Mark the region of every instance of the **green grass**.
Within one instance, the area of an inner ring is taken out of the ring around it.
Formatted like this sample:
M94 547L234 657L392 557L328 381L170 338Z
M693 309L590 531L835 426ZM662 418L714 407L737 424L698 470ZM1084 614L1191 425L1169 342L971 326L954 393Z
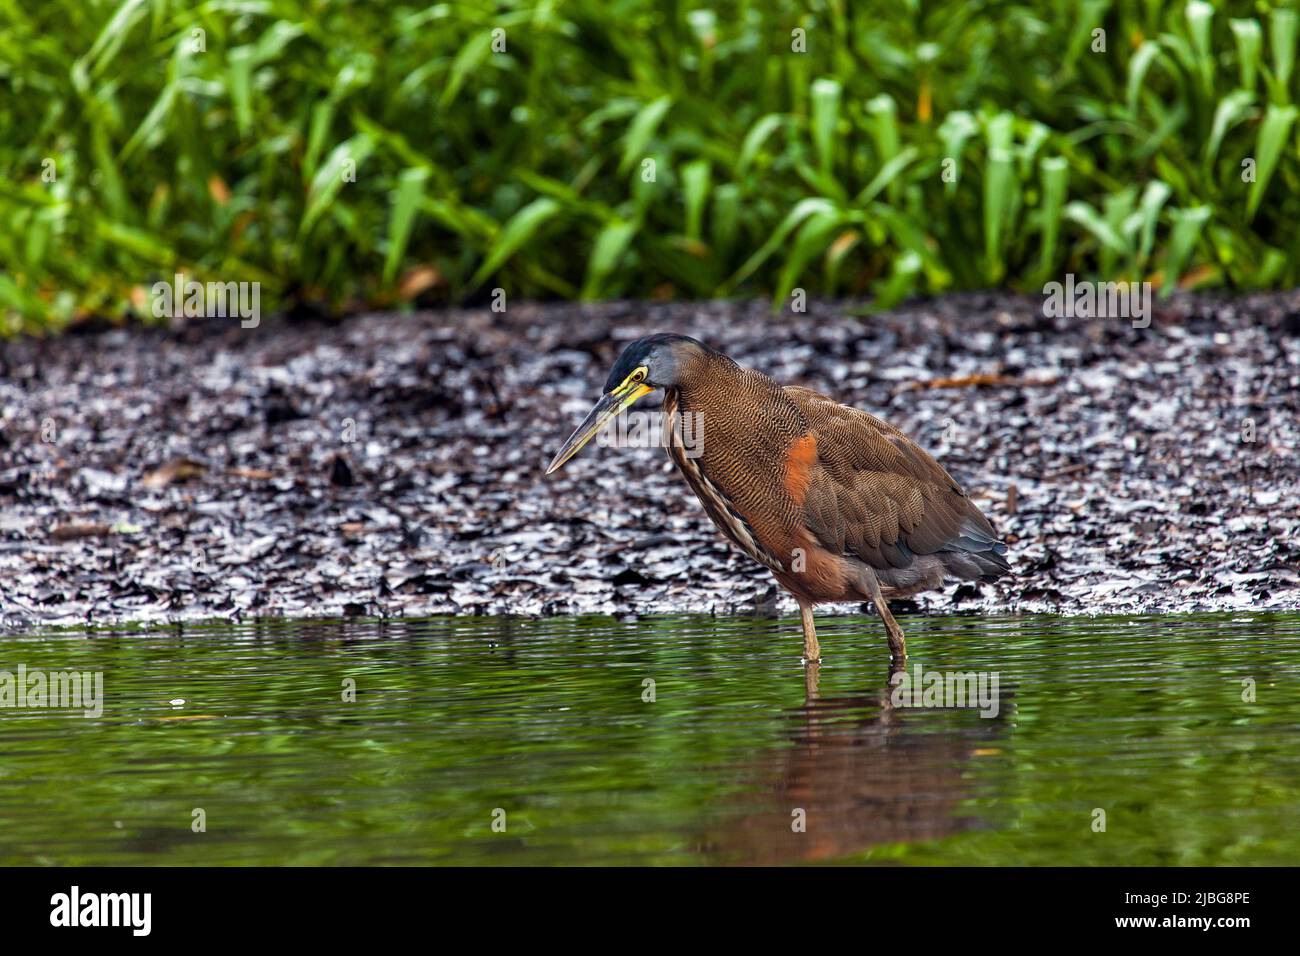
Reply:
M483 301L498 287L511 296L582 298L768 295L779 304L797 287L818 295L874 295L882 306L909 294L998 285L1034 291L1062 273L1173 286L1278 287L1300 283L1300 125L1296 121L1297 11L1262 3L1065 2L728 3L705 9L630 0L415 5L294 0L43 0L0 0L0 312L5 330L58 328L86 316L148 315L147 288L180 270L202 281L261 281L263 308L311 300L338 309L419 301ZM1093 52L1093 28L1106 29L1106 52ZM792 52L794 29L804 30L807 53ZM1242 182L1245 160L1254 161L1254 182Z

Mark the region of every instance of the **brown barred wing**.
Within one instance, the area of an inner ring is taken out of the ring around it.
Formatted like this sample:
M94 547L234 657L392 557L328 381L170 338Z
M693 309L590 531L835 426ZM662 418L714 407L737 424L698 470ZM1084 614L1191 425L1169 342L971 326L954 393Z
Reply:
M895 427L866 412L843 405L810 389L786 386L785 392L799 407L817 440L817 461L803 502L807 527L829 551L856 557L876 569L910 568L917 555L937 555L951 574L962 578L995 577L1007 571L1006 549L987 519L939 463Z

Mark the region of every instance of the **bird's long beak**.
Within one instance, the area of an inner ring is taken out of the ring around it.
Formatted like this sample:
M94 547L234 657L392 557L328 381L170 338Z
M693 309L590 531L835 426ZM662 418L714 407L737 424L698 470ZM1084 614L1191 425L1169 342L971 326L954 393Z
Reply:
M615 417L654 389L642 383L624 382L621 386L603 396L557 453L546 470L546 476L554 473L576 454Z

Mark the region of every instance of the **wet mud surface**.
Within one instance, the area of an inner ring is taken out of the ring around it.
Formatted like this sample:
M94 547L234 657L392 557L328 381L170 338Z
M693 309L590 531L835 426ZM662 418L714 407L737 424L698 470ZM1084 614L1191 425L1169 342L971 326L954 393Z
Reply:
M805 384L889 419L939 458L1006 537L1015 574L994 584L956 584L895 607L903 612L977 611L1090 613L1299 608L1300 590L1300 293L1237 298L1180 296L1157 306L1147 329L1123 319L1045 318L1038 299L973 294L912 303L884 315L855 315L853 303L810 303L806 314L773 316L766 303L547 305L359 317L331 325L267 320L253 330L224 319L173 331L107 332L0 344L0 616L4 625L193 619L214 616L469 613L772 613L793 607L763 570L727 545L659 447L588 447L554 477L542 477L550 456L592 405L621 346L650 330L686 331L786 383Z

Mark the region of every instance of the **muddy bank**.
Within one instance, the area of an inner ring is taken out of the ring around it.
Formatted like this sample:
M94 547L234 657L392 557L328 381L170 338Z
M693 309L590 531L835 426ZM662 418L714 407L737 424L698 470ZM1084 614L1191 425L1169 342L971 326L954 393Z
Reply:
M915 303L881 316L854 316L852 303L811 303L805 315L771 316L765 303L554 305L359 317L334 326L265 320L256 330L218 321L171 331L105 333L0 344L0 612L7 626L276 614L763 612L791 607L764 571L726 545L659 448L591 447L550 480L541 476L550 455L590 406L622 344L650 330L685 330L785 382L809 385L890 419L939 457L1007 537L1016 576L992 585L954 585L919 600L914 610L1060 611L1069 613L1300 608L1300 293L1240 298L1180 297L1158 307L1147 329L1123 320L1044 318L1040 300L977 294Z

